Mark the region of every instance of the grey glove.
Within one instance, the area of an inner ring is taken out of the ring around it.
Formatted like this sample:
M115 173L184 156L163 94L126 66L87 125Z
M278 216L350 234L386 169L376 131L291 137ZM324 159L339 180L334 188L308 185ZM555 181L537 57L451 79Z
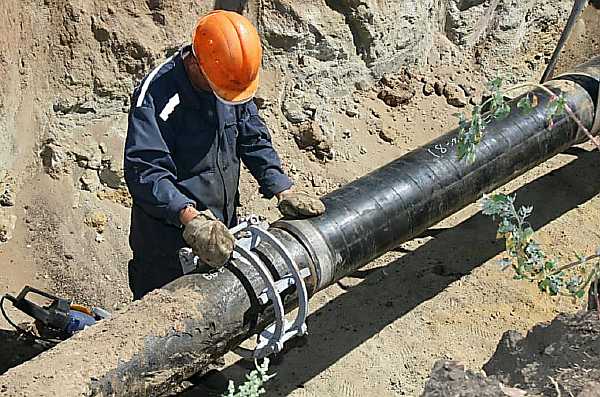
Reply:
M323 214L325 211L325 206L322 201L318 198L303 192L291 192L284 195L278 205L278 208L282 215L292 218L303 218L317 216Z
M221 222L208 210L199 213L196 217L186 224L183 234L184 239L192 249L194 254L198 256L200 260L212 267L219 268L225 264L232 254L234 247L235 239L225 225Z

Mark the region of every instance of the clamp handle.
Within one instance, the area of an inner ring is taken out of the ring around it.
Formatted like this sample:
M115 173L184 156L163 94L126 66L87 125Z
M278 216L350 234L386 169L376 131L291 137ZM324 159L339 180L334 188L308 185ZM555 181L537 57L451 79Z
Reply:
M68 315L71 302L68 300L59 298L46 292L26 285L17 296L5 295L8 300L12 302L13 306L35 319L39 321L45 325L53 327L57 329L63 329L68 323ZM48 307L42 307L26 298L30 294L39 295L52 301Z

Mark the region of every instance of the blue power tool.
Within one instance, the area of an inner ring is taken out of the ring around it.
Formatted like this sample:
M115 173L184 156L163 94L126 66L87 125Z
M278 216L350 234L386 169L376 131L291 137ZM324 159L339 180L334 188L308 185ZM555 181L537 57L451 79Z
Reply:
M110 314L104 310L99 308L89 308L85 306L74 304L70 301L65 299L59 298L48 293L28 286L27 286L15 297L7 294L2 297L2 304L5 298L12 302L13 306L35 319L35 324L39 334L43 336L48 335L63 340L84 329L95 324L98 321L110 317ZM41 306L31 301L26 298L28 294L36 294L51 301L47 306ZM0 305L3 314L9 323L19 331L30 334L30 332L24 330L12 322L7 316L2 305Z

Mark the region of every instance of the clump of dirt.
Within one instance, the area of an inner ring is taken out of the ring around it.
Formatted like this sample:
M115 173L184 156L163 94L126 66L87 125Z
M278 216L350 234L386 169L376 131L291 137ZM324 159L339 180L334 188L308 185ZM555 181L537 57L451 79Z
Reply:
M131 208L132 204L132 200L131 196L126 188L121 187L117 189L104 189L97 192L97 197L101 200L108 200L127 208Z
M533 394L549 395L558 391L565 395L578 395L592 382L600 382L600 313L591 311L572 314L561 314L549 324L543 324L535 327L524 336L511 330L504 334L495 353L483 367L487 374L507 384L518 385Z
M108 223L108 218L107 214L101 211L96 210L92 212L87 215L85 220L85 224L93 228L99 233L104 232L105 228Z
M468 371L456 363L441 361L434 366L431 377L426 383L423 397L430 397L454 395L463 396L505 396L566 395L584 397L598 396L600 383L600 316L598 312L585 311L574 314L562 314L549 323L536 326L524 336L514 331L509 331L504 334L495 353L483 367L485 374ZM504 385L513 385L513 388Z
M394 76L386 75L379 81L382 87L378 94L378 98L382 100L387 105L391 107L396 107L400 105L408 103L415 95L416 91L411 85L412 77L406 70L405 73Z
M463 365L453 361L442 360L437 362L434 367L430 378L427 382L422 397L445 397L449 396L460 397L514 397L525 396L526 392L520 389L507 387L496 380L486 377L484 374L465 369Z

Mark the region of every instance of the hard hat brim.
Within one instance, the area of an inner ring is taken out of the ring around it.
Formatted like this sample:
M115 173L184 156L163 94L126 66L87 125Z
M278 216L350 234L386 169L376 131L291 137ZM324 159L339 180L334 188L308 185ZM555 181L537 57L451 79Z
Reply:
M243 91L239 91L225 90L216 86L207 78L208 83L212 90L215 95L220 101L229 105L236 105L245 103L253 99L258 89L260 78L258 73L255 78Z

